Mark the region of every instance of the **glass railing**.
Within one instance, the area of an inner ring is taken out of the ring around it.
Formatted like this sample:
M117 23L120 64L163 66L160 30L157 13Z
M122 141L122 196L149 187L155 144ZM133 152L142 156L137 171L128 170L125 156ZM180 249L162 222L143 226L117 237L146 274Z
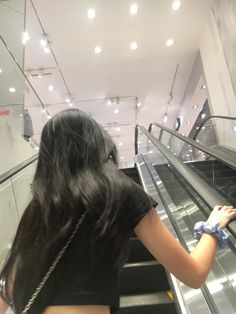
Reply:
M192 169L206 182L224 198L230 205L236 206L236 174L235 167L230 166L223 160L217 158L217 151L215 156L212 156L210 152L207 153L209 147L205 145L207 144L196 142L192 142L187 138L180 135L176 132L171 131L172 133L168 132L168 130L162 129L161 134L158 139L164 145L168 148L170 152L174 155L181 161L185 163L188 167ZM161 129L156 125L152 125L152 132L156 129ZM195 147L200 145L203 148Z
M224 147L233 151L236 152L236 118L234 117L217 116L213 116L206 119L199 127L194 137L194 140L208 147L212 147L219 146Z
M193 226L197 221L206 220L206 211L210 209L207 204L176 169L163 155L154 143L144 134L139 130L138 132L137 141L141 142L138 148L138 153L142 153L145 160L151 163L156 170L154 181L166 208L166 212L172 217L172 221L175 225L179 239L188 250L192 251L196 243L193 237ZM235 313L236 303L236 294L235 290L236 286L236 252L234 246L227 246L226 248L217 251L213 264L205 285L204 294L208 300L212 313ZM201 164L206 161L211 163L210 167L216 170L215 164L215 160L204 152L204 156L196 150L196 148L175 137L174 135L162 130L160 141L176 158L187 166L191 167L196 161ZM199 290L188 289L186 286L182 285L185 300L191 301L193 306L193 310L201 312L201 305L197 301ZM201 172L207 176L206 169ZM232 242L235 238L231 235Z
M25 167L14 174L14 169L12 170L13 174L12 176L0 183L0 269L2 263L10 248L21 216L24 210L29 202L31 198L31 192L30 185L33 179L34 174L37 162L37 158L34 158L34 161L29 164Z

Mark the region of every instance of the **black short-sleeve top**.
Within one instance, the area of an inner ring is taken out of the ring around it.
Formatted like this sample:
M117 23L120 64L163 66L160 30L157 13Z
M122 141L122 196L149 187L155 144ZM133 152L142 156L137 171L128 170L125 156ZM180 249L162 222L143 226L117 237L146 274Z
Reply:
M126 260L123 260L118 267L114 267L114 263L108 258L103 259L102 262L94 263L94 255L96 261L96 246L92 246L89 240L88 236L91 232L92 225L89 216L85 218L78 233L68 248L62 261L59 266L60 278L56 284L56 287L50 299L50 305L109 305L113 314L119 307L119 272ZM126 200L125 214L126 228L129 228L131 233L135 227L145 215L149 212L151 208L156 207L157 202L147 195L143 189L134 182L130 182L131 186L130 192ZM99 256L97 258L99 261Z

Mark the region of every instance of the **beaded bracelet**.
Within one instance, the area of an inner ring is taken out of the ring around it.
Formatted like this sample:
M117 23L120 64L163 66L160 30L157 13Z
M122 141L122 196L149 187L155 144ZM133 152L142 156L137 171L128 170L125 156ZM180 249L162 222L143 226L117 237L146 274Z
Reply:
M218 241L218 244L220 248L223 248L227 242L228 238L228 235L226 231L220 227L219 223L216 223L212 224L208 222L200 221L194 225L194 238L198 240L200 239L203 233L214 234L216 237Z

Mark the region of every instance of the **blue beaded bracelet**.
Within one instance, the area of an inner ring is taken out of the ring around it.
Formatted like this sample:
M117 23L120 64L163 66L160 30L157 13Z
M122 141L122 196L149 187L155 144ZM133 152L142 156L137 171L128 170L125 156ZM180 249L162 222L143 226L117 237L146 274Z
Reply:
M216 237L217 238L219 247L223 248L227 242L228 238L228 235L226 231L219 226L219 223L216 223L212 224L208 222L200 221L194 225L194 238L198 240L200 239L203 233L214 234Z

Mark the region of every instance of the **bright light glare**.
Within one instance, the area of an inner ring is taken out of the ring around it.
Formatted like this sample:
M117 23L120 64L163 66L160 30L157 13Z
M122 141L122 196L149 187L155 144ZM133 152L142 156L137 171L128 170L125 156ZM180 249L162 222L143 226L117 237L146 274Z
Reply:
M167 115L164 115L163 122L167 122L168 120L168 119Z
M16 92L16 89L14 87L10 87L9 90L9 92L14 93Z
M116 108L114 111L115 114L118 114L119 112L118 108L117 110Z
M42 47L46 47L47 45L48 44L46 39L42 39L41 38L40 43Z
M132 4L130 7L130 14L134 15L138 12L138 8L137 4Z
M174 44L174 40L171 38L166 41L166 46L170 47L171 46Z
M46 54L50 53L50 49L48 47L44 47L44 51Z
M87 11L87 15L89 19L94 19L96 17L96 13L95 9L91 8Z
M53 85L49 85L48 88L49 91L54 91L54 89L55 89Z
M135 50L137 49L138 45L136 42L132 42L130 46L130 49Z
M29 34L27 33L29 32L23 32L22 37L22 44L24 44L25 45L30 38Z
M175 0L172 4L172 9L175 11L179 10L181 6L181 1L176 0L176 2Z
M102 52L102 48L99 46L95 47L95 50L94 50L96 54L100 54Z

